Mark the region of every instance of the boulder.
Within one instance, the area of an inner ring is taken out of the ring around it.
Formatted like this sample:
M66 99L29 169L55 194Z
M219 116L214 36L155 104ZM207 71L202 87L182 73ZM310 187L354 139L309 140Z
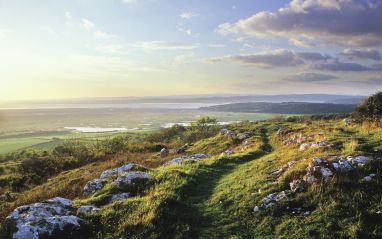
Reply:
M297 192L301 192L305 190L305 188L304 184L302 180L294 180L289 184L290 186L291 191L295 193Z
M130 197L130 193L128 193L124 192L124 193L113 194L110 200L110 203L117 201L124 200Z
M284 128L279 128L276 133L277 135L281 135L284 134L285 130Z
M364 165L367 161L371 160L371 158L364 156L359 156L355 157L349 156L347 159L347 161L351 162L352 164L358 166L356 167L360 167L364 166Z
M304 143L300 145L299 149L300 151L304 151L310 148L311 146L311 144L309 143Z
M126 186L130 184L135 180L139 179L143 180L147 180L151 179L151 177L148 173L139 171L135 172L129 172L125 174L120 176L112 182L112 184L121 187Z
M346 118L342 121L346 124L344 125L351 125L353 122L353 120L349 118Z
M324 180L328 180L329 177L333 176L333 175L332 171L328 168L324 167L321 167L321 174L324 179Z
M72 206L72 202L68 199L56 197L52 199L44 201L45 202L21 206L17 208L6 218L5 224L7 234L4 238L23 239L58 238L81 238L80 235L84 233L83 220L76 216L74 216L74 210Z
M166 148L162 148L160 152L160 156L163 157L167 155L168 154L168 150Z
M367 182L369 182L373 180L374 178L375 176L376 178L376 174L369 174L369 175L364 177L363 180Z
M186 145L183 146L175 149L174 152L177 154L181 154L185 152L188 146Z
M221 130L220 133L222 135L227 135L231 137L235 137L236 135L236 133L228 129L225 128Z
M242 141L247 139L251 137L251 134L247 132L243 133L241 133L237 134L237 138Z
M337 161L336 159L333 163L332 161L332 165L335 171L343 172L347 172L353 170L354 168L351 163L347 161L342 158L341 158Z
M235 153L234 152L234 151L230 149L227 150L222 153L222 156L229 156Z
M120 167L108 170L105 171L101 173L100 179L104 179L109 178L109 177L114 175L123 173L129 171L135 167L136 165L133 163L129 163Z
M100 208L90 205L83 205L78 208L77 213L78 216L83 215L89 215L98 213L100 210Z
M330 145L330 142L326 140L322 140L324 141L319 141L315 143L311 144L311 147L316 148L321 147L325 147Z
M91 195L97 191L101 189L102 189L106 182L106 180L102 179L95 179L93 180L88 182L84 187L84 195L87 196Z
M271 175L274 176L278 177L285 172L292 168L297 162L295 161L291 161L285 164L280 168L276 171L272 172Z
M179 164L186 160L194 160L196 161L204 159L209 157L208 155L204 154L196 154L192 155L179 157L165 163L164 165L170 165Z
M318 180L317 178L310 174L308 174L304 176L303 179L306 183L311 184L313 184L317 182Z
M255 206L253 210L254 214L255 213L260 211L260 208L257 206Z
M271 203L278 202L283 200L287 200L288 198L287 192L285 191L280 191L282 192L278 192L272 193L263 198L263 202L267 208Z

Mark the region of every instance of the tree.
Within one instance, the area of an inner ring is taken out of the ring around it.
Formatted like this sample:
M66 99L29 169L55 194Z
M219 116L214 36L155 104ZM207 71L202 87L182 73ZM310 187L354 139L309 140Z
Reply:
M194 142L201 139L210 137L217 133L218 131L218 122L216 118L212 118L208 116L207 116L199 118L196 122L192 122L191 126L187 128L186 137L188 143Z
M355 118L357 118L361 120L374 121L379 121L382 117L382 92L378 92L364 100L356 109L354 113Z

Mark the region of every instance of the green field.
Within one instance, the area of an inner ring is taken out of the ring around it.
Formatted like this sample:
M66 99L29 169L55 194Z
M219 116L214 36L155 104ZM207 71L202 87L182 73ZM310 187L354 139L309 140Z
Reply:
M274 114L244 113L214 112L194 110L175 109L155 109L151 110L147 109L142 110L118 109L45 109L32 110L29 109L25 110L0 110L0 154L10 153L18 150L30 148L43 149L51 149L68 139L79 139L82 141L88 141L101 139L117 133L81 133L65 130L64 127L111 127L116 128L121 127L131 129L127 133L144 133L153 131L158 129L169 123L187 123L206 115L217 118L219 122L242 121L247 120L252 121L268 119L274 116Z

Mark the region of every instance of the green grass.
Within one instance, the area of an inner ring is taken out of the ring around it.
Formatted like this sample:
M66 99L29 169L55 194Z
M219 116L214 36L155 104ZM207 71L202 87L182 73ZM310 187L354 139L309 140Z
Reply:
M208 115L212 117L216 117L219 121L258 120L270 119L274 114L240 113L218 112L209 112L194 110L160 110L136 110L116 109L112 110L106 109L83 110L73 109L53 109L51 110L0 110L1 121L0 124L0 154L10 153L22 149L30 148L43 149L51 149L60 144L62 140L74 138L77 140L92 142L110 136L116 135L119 133L72 133L68 131L63 131L64 127L77 126L116 127L139 128L135 130L130 130L129 133L134 134L150 133L156 131L165 124L172 122L176 123L193 121L200 116ZM150 123L150 126L143 126L144 123Z
M246 148L226 136L218 135L198 141L187 149L188 153L211 153L211 158L195 162L190 161L177 165L153 168L148 171L154 178L149 184L138 184L134 189L136 196L103 207L100 214L85 218L93 232L92 238L217 238L382 238L382 215L377 213L382 207L382 161L376 160L368 163L363 167L353 172L336 174L329 182L322 182L308 187L306 191L292 195L289 200L280 202L269 208L253 214L253 208L260 203L265 196L271 193L289 189L289 182L304 175L311 158L332 155L369 155L375 157L381 156L377 149L382 145L382 129L370 125L362 126L358 125L346 126L341 121L315 121L310 124L281 122L245 123L228 126L237 132L251 132L253 136L253 144ZM23 200L18 202L30 203L48 197L69 195L74 198L76 206L90 203L101 206L116 189L109 183L105 188L88 198L81 196L81 189L86 181L98 177L101 171L138 158L138 154L133 156L121 155L109 161L93 163L77 169L62 173L48 181L47 185L53 189L49 193L40 186L24 193ZM328 140L332 143L332 147L310 149L303 152L299 151L299 144L282 145L283 138L275 134L279 127L288 128L298 133L313 134L311 141ZM297 161L295 166L278 178L270 174L284 164L292 160ZM307 216L291 214L291 209L297 207L312 213ZM376 181L366 183L360 179L371 173L377 173ZM229 148L235 149L232 156L220 156L220 153ZM141 155L142 159L157 159L157 153ZM86 172L91 172L86 178L82 175Z

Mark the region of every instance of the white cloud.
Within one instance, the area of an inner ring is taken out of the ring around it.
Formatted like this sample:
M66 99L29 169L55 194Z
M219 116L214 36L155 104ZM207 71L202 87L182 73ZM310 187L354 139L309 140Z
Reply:
M65 17L67 20L71 20L72 18L72 14L68 11L65 12Z
M143 48L145 50L189 50L194 49L199 47L201 45L198 43L192 43L176 42L156 41L151 41L149 42L144 42L136 44L134 45L137 47Z
M111 34L101 31L96 31L94 34L95 37L101 39L108 39L113 38L116 36L112 34Z
M9 29L4 29L0 28L0 38L4 38L8 36L12 31Z
M288 38L295 45L306 47L317 44L323 44L349 46L369 47L382 46L382 2L373 0L293 0L289 5L274 12L259 12L248 18L242 19L233 24L229 23L221 23L217 30L222 35L243 33L246 35L259 38L282 37Z
M101 53L112 54L121 54L124 47L123 45L111 44L107 44L109 45L100 45L95 48L96 51Z
M185 54L176 56L174 60L174 64L173 64L174 66L178 65L182 65L190 63L195 57L195 54L193 53L188 53L190 54Z
M137 0L121 0L122 3L127 4L132 4L137 2Z
M208 47L213 48L223 48L228 47L224 44L208 44Z
M377 61L381 60L381 55L379 51L371 49L362 50L348 49L344 49L340 54L352 60L355 59L368 59Z
M95 26L95 24L91 21L87 19L82 19L82 24L85 29L89 30L94 28Z
M187 11L182 13L181 12L180 16L182 19L186 19L188 20L195 17L199 16L200 15L191 11Z
M287 81L304 82L326 82L331 80L338 79L338 77L331 75L324 74L318 73L314 73L302 72L304 73L300 73L293 75L288 76L283 79Z
M196 35L195 34L194 35L192 29L185 29L181 27L177 29L179 30L178 31L186 34L190 36Z

